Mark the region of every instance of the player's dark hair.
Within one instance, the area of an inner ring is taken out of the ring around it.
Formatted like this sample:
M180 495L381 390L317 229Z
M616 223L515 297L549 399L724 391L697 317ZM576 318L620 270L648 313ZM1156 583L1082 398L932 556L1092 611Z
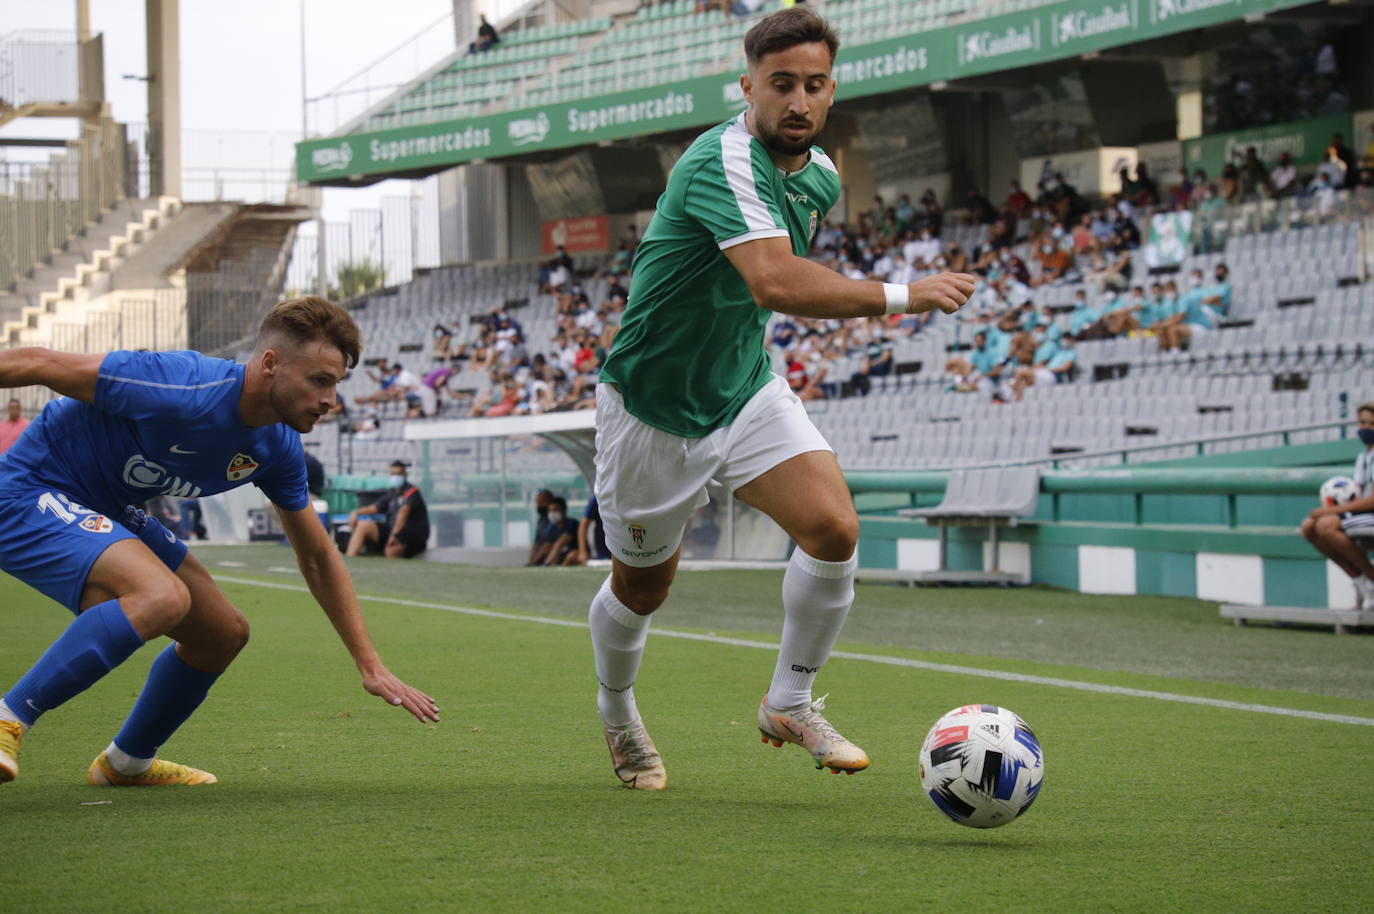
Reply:
M278 304L264 317L259 330L259 342L277 334L284 334L300 344L323 340L337 348L345 356L346 368L356 367L359 362L362 345L360 330L348 311L336 304L318 296L306 296L284 301Z
M1357 416L1361 413L1370 412L1368 413L1374 414L1374 401L1369 401L1359 406L1357 410Z
M832 65L839 46L838 37L825 19L805 6L794 6L766 16L747 32L744 39L744 48L749 64L757 64L765 55L803 44L818 42L827 44Z

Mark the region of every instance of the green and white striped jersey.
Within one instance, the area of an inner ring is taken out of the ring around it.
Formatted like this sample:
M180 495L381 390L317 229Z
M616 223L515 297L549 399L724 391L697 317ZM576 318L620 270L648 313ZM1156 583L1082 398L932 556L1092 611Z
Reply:
M835 166L819 147L813 147L806 167L787 175L772 161L764 145L748 132L742 115L699 136L676 164L635 257L629 299L619 331L601 373L601 381L618 384L626 409L639 420L680 437L700 438L729 423L770 377L770 359L765 347L765 327L771 313L755 304L744 281L722 252L734 245L768 237L789 237L794 255L805 256L819 221L836 203L841 189Z

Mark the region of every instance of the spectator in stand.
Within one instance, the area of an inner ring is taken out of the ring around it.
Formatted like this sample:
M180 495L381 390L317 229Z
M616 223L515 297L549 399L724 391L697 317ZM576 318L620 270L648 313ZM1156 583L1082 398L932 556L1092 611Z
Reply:
M1130 252L1115 234L1099 253L1093 256L1090 268L1084 275L1084 279L1087 284L1095 286L1100 296L1110 289L1121 289L1128 286L1132 267Z
M903 255L906 261L919 269L930 269L942 252L942 242L934 236L933 230L928 226L921 228L914 238L906 243L903 247Z
M1118 214L1113 225L1113 233L1128 250L1134 250L1140 246L1141 236L1132 214L1132 210L1127 208L1129 205L1128 201L1118 199ZM1121 204L1128 204L1122 208Z
M1014 402L1021 402L1025 389L1038 384L1050 385L1070 381L1075 364L1076 355L1072 337L1062 337L1062 343L1045 337L1035 349L1033 366L1018 366L1009 385Z
M1354 530L1367 530L1374 526L1374 402L1368 402L1358 407L1356 434L1364 449L1356 457L1352 476L1357 490L1356 499L1348 504L1314 509L1301 524L1300 532L1314 547L1350 577L1356 593L1355 609L1374 610L1374 566L1368 558L1364 545L1355 542L1349 533Z
M1241 202L1242 190L1239 172L1236 166L1228 162L1223 168L1220 189L1221 198L1225 204L1231 205Z
M933 189L928 188L921 198L917 214L917 220L922 225L928 225L937 238L942 234L944 213L943 208Z
M1042 242L1039 257L1040 275L1030 281L1030 287L1040 287L1078 279L1075 271L1073 271L1073 258L1069 252L1055 243L1050 236Z
M900 195L897 205L895 208L895 214L898 221L901 225L908 227L913 225L916 214L916 210L912 205L908 194L904 193Z
M498 417L512 415L521 399L523 394L521 387L515 378L513 372L506 370L501 373L501 386L499 392L495 394L497 401L487 406L482 415L486 417Z
M1087 254L1094 248L1096 240L1093 231L1093 217L1089 214L1084 214L1071 234L1074 254L1081 256Z
M961 272L966 273L970 271L970 267L968 255L957 242L952 242L942 256L944 257L943 269L952 272Z
M480 22L476 40L469 45L469 53L477 53L486 52L499 43L500 39L498 32L487 20L484 14L479 14Z
M966 206L971 224L982 225L991 225L997 218L997 211L988 199L981 194L977 188L970 188L967 195Z
M872 386L872 377L886 377L891 374L894 364L893 346L880 328L875 333L865 347L863 360L859 369L851 375L850 381L856 391L862 396L867 396Z
M1249 201L1257 199L1263 194L1272 192L1269 182L1269 175L1268 170L1258 156L1256 147L1250 145L1246 151L1244 160L1241 167L1240 174L1242 199Z
M1010 182L1010 192L1004 205L1019 216L1024 214L1030 209L1032 201L1029 195L1023 190L1020 181L1014 178Z
M613 277L627 273L632 265L633 254L627 241L622 239L618 244L617 250L611 257L603 275Z
M1193 270L1190 289L1180 297L1178 311L1160 324L1158 334L1162 350L1186 348L1192 339L1210 332L1214 326L1214 311L1204 303L1212 287L1203 285L1201 270Z
M474 398L469 413L470 418L482 417L486 414L486 410L500 402L504 389L501 371L493 366L488 372L488 383L478 393Z
M31 422L23 415L21 402L16 398L11 398L8 403L6 418L0 422L0 453L7 451L19 438Z
M1291 195L1298 189L1297 178L1297 170L1288 152L1282 152L1277 163L1269 173L1268 184L1271 194L1275 197L1283 197Z
M1153 206L1158 204L1159 200L1158 185L1149 173L1148 165L1144 162L1138 162L1136 168L1135 184L1137 188L1133 203L1140 206Z
M1228 317L1232 299L1232 292L1229 280L1229 269L1225 263L1217 264L1214 273L1215 282L1209 286L1203 288L1201 295L1201 303L1209 310L1210 316L1216 319Z
M1358 174L1358 164L1354 151L1345 145L1343 135L1339 133L1334 133L1332 139L1331 148L1337 160L1341 162L1344 180L1340 184L1332 183L1337 188L1353 188Z
M1075 292L1075 306L1068 316L1069 324L1068 334L1076 338L1088 328L1102 319L1102 312L1090 305L1087 300L1086 293L1081 289Z
M1319 218L1324 220L1335 212L1338 203L1335 185L1328 172L1318 171L1313 180L1311 193L1315 209Z
M1320 179L1322 175L1326 175L1328 185L1334 190L1343 186L1345 182L1346 166L1340 155L1340 151L1334 146L1327 148L1325 160L1318 167L1308 187L1309 192L1315 192L1320 185Z
M1200 168L1194 171L1191 183L1192 185L1188 203L1192 206L1198 206L1206 199L1207 191L1209 184L1206 172Z
M1139 330L1145 325L1143 321L1148 305L1143 287L1135 286L1128 300L1117 299L1116 306L1106 312L1103 319L1107 332L1113 337L1119 337Z

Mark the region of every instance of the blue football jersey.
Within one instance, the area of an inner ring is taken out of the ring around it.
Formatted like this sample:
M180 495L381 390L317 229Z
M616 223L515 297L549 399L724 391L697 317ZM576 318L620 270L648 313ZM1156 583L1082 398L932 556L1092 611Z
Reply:
M238 414L246 366L192 352L147 352L115 351L102 360L93 405L67 397L50 402L11 449L0 457L0 487L8 483L41 484L61 491L92 509L117 518L127 504L141 505L153 496L195 497L215 494L252 482L274 503L284 510L298 510L310 504L300 434L282 423L256 428L245 425Z

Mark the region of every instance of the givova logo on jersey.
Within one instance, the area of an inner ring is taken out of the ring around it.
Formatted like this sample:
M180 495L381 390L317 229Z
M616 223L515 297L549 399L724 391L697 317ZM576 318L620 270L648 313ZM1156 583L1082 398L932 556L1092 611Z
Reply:
M175 497L198 497L202 490L192 483L170 473L164 466L148 459L140 454L135 454L128 459L123 469L122 478L125 483L132 487Z

